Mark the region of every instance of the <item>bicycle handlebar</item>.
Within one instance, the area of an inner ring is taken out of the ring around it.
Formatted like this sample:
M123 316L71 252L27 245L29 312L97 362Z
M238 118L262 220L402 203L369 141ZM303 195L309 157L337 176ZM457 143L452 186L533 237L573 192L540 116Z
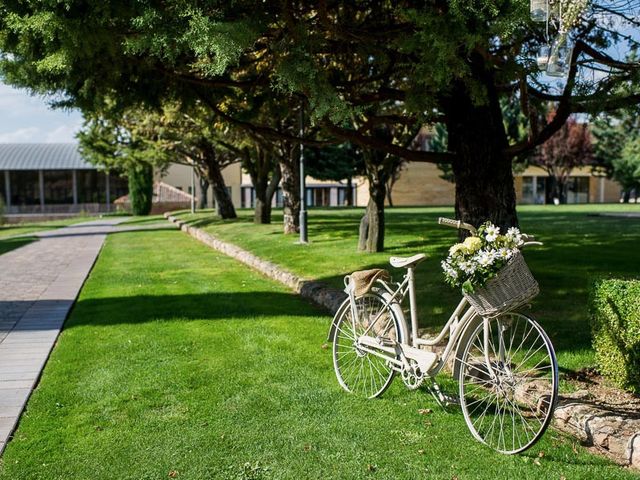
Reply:
M473 225L457 220L441 217L438 220L438 224L458 229L464 229L469 231L474 235L478 232ZM543 245L542 242L536 241L534 236L529 234L523 234L522 237L523 242L523 246L539 246Z
M477 232L476 228L472 225L463 222L458 220L448 219L449 218L440 217L438 220L438 224L447 226L458 229L464 229L470 232L475 235Z

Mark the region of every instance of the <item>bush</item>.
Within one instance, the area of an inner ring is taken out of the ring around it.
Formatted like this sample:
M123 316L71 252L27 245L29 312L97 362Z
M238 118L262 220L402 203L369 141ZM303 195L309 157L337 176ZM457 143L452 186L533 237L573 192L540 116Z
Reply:
M151 165L147 164L137 164L128 169L128 178L129 198L131 205L133 215L147 215L151 212L153 191L153 169Z
M5 206L4 202L2 197L0 197L0 225L3 225L5 220L4 216Z
M619 279L598 280L594 285L591 301L593 343L596 355L596 360L600 372L619 386L636 393L640 393L640 279L623 280Z

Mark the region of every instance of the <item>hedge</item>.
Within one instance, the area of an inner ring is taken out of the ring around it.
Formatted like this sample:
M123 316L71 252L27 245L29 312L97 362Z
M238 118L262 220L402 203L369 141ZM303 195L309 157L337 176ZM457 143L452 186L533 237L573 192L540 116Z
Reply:
M640 279L603 279L595 282L591 297L591 317L593 341L598 369L602 375L610 379L618 386L636 393L640 393Z

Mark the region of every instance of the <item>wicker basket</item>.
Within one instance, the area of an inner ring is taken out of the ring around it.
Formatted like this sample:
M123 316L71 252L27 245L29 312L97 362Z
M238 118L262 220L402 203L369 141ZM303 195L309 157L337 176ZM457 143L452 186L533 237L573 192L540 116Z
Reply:
M495 317L505 312L513 310L527 303L539 293L539 287L519 250L500 271L482 287L477 287L473 293L464 293L465 297L480 315L484 317Z

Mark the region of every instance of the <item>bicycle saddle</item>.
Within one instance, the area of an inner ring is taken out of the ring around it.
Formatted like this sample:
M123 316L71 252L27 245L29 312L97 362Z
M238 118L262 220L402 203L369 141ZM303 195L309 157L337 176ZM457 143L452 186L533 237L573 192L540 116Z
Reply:
M420 263L428 257L424 254L417 254L410 257L390 257L389 261L392 266L396 268L410 268L414 267Z

